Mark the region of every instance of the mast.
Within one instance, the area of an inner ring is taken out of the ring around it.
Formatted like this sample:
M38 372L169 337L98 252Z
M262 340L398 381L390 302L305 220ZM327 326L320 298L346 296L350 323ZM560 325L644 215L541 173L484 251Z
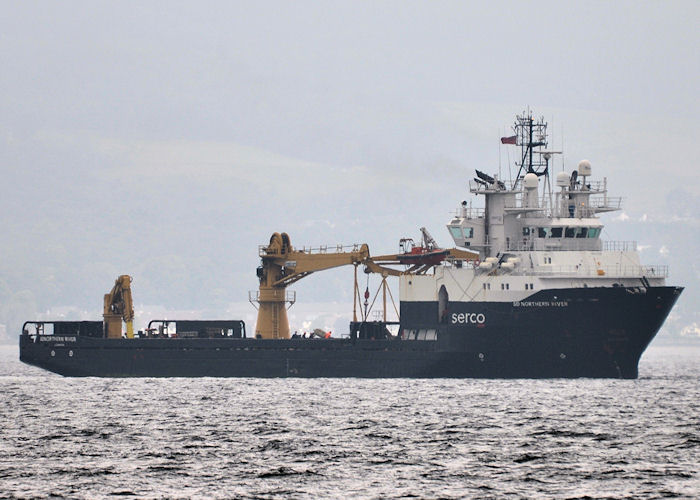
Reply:
M526 173L534 173L538 176L548 175L548 163L541 155L542 151L534 149L547 146L547 124L542 117L536 121L533 119L532 115L529 111L517 116L513 129L517 138L517 144L521 146L521 160L515 164L519 167L515 180L516 185L522 178L520 177ZM538 152L537 158L533 155Z

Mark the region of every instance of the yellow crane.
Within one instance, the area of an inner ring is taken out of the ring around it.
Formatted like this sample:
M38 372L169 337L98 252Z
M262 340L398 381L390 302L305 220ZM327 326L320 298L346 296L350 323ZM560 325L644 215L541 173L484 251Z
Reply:
M259 303L257 323L255 330L256 337L265 338L290 338L286 304L294 300L285 293L287 286L314 272L352 264L358 265L369 258L369 250L366 244L356 245L349 252L338 248L336 252L328 252L324 247L315 251L294 249L287 233L275 233L271 236L269 245L261 247L259 251L262 263L257 272L260 284L258 293L254 300Z
M258 302L258 314L255 332L256 337L268 339L289 338L290 329L287 314L287 303L293 303L295 299L293 295L287 294L287 286L317 271L325 270L346 265L355 265L355 300L358 294L357 279L357 266L362 264L368 273L377 273L383 276L382 286L386 294L386 277L407 274L422 274L445 259L450 259L454 261L478 260L478 253L464 250L417 247L409 252L371 257L367 244L354 245L351 250L346 251L341 247L337 247L335 252L329 252L326 246L314 251L308 250L297 250L292 246L288 233L276 233L271 236L269 245L260 247L259 252L262 262L257 271L260 286L256 295L250 297L251 302ZM392 265L407 266L403 271L388 267ZM386 315L386 298L384 298L384 310ZM353 318L356 322L356 310Z
M133 327L134 311L130 285L132 280L131 276L127 275L122 275L117 278L111 291L104 295L104 310L103 315L107 338L122 338L122 320L126 323L126 332L127 338L134 338Z

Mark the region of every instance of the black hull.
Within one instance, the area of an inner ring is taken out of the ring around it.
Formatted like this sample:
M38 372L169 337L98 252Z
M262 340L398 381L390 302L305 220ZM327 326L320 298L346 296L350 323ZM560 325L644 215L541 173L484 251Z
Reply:
M20 336L20 359L24 362L67 376L138 377L249 377L478 378L637 378L638 360L663 323L682 290L676 287L635 288L613 288L583 288L543 291L519 303L459 302L449 303L447 312L438 318L438 303L401 302L402 329L436 330L438 340L304 339L271 340L226 338L214 339L111 339L76 336L59 338Z

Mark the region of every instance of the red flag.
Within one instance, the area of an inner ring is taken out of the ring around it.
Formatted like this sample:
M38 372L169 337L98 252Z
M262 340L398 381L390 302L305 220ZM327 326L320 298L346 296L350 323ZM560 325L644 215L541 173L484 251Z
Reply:
M516 145L517 143L517 135L513 135L515 136L506 137L502 137L501 139L501 143L504 144L511 144Z

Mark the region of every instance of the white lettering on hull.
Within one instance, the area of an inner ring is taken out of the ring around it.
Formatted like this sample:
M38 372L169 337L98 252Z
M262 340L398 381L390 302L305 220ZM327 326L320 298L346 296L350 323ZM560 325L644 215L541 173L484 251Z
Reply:
M484 324L486 319L484 313L452 313L451 320L452 324Z
M519 301L521 302L515 301L517 302L513 302L513 307L568 307L568 301Z

